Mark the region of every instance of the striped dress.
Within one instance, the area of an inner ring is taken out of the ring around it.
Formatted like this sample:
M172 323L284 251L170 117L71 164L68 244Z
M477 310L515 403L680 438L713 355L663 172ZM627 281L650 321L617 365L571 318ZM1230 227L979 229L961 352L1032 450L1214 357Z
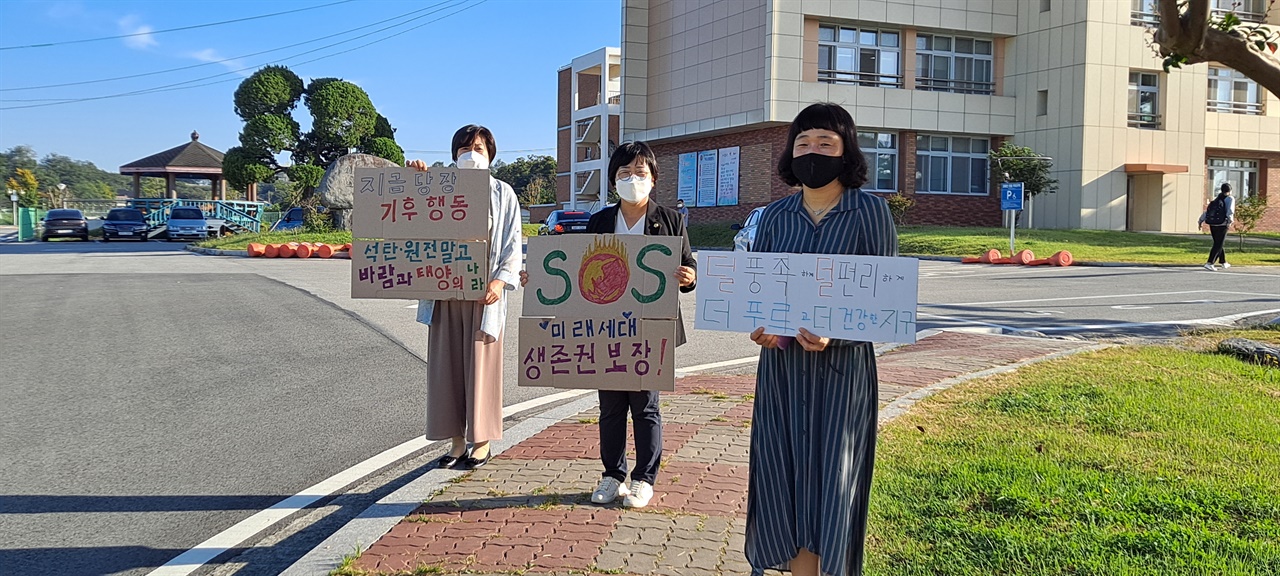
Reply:
M770 568L784 570L802 547L821 557L821 573L834 576L857 576L862 573L863 547L873 467L878 404L876 363L872 343L835 340L822 352L807 352L795 341L784 349L763 349L759 360L751 439L745 553L755 576ZM847 190L836 206L815 226L803 206L800 192L771 203L762 214L753 248L754 252L814 253L898 256L897 235L886 200L860 190Z

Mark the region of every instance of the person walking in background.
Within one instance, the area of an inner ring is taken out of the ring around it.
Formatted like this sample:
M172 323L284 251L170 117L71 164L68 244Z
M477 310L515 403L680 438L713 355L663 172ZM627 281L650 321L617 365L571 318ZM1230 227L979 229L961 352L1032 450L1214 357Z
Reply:
M1224 182L1220 188L1220 192L1215 199L1210 202L1198 220L1198 226L1208 225L1213 239L1213 245L1209 253L1208 261L1203 268L1212 271L1216 271L1215 262L1219 264L1225 269L1230 268L1230 264L1226 262L1224 247L1225 239L1229 226L1233 223L1235 203L1232 193L1232 188L1230 184Z
M688 216L689 212L686 207L683 199L678 199L676 203L676 210L681 216L683 224L686 226L688 225Z
M625 507L640 508L647 506L654 494L654 486L663 455L659 391L629 391L599 390L600 415L599 420L600 456L604 469L601 481L591 497L592 503L604 505L623 497ZM694 290L696 283L696 260L692 255L688 235L680 214L673 210L659 205L650 196L658 175L657 157L644 142L623 143L614 151L609 163L610 185L619 195L621 201L594 214L588 223L587 234L625 234L682 237L681 264L672 274L682 293ZM633 421L636 461L631 473L631 484L627 486L626 431L628 411ZM677 347L687 342L682 316L677 312L675 342ZM527 271L520 272L522 286L528 281Z
M789 570L796 576L857 576L861 574L874 456L878 406L877 373L874 349L871 342L846 341L817 336L801 326L794 337L765 334L760 327L749 337L761 347L751 434L745 552L754 576L761 576L766 569ZM887 201L860 189L867 180L868 165L858 145L854 121L844 107L820 102L804 109L793 121L778 164L778 176L789 186L800 186L800 191L770 204L761 214L753 251L764 252L898 256L898 239Z
M451 439L451 450L437 461L440 467L473 469L488 463L490 456L489 443L502 437L502 378L503 334L507 313L507 290L515 290L521 263L521 222L516 195L508 183L490 177L489 240L489 279L483 299L479 301L440 300L419 300L417 321L430 326L427 353L427 405L426 438L430 440ZM485 126L469 125L457 130L452 141L453 158L459 168L487 169L498 151L492 134ZM406 164L418 170L428 170L423 160L412 160Z

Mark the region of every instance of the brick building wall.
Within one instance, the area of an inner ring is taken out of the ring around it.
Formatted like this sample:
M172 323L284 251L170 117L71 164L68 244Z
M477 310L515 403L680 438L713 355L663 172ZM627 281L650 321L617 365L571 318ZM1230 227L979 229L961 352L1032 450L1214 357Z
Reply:
M931 225L997 227L1002 226L998 184L993 182L988 195L984 196L930 193L916 194L916 131L900 131L899 136L899 187L904 194L917 202L907 214L906 223L912 225ZM991 139L991 149L998 149L1005 137L995 137Z
M788 125L776 125L754 130L652 145L658 159L659 177L655 185L654 199L664 206L673 207L677 200L679 154L736 146L740 147L739 170L739 204L735 206L695 207L687 206L692 223L741 222L752 209L788 195L794 191L776 177L776 168L788 131Z
M1273 153L1228 149L1206 148L1206 174L1208 174L1207 162L1209 158L1231 158L1254 159L1259 161L1258 169L1259 173L1258 189L1259 193L1269 204L1263 217L1253 231L1260 232L1280 232L1280 153ZM1202 205L1207 204L1210 199L1210 193L1206 185L1204 198Z

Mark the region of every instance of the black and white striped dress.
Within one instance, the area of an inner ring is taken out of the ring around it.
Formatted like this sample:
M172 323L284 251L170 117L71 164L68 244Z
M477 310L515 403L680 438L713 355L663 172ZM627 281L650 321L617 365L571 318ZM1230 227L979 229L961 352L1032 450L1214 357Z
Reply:
M758 369L751 442L745 553L755 576L770 568L783 569L802 547L821 557L821 573L834 576L857 576L862 573L863 547L873 467L878 403L876 363L872 343L835 340L823 352L807 352L795 341L784 349L762 349ZM815 253L898 256L897 235L886 200L860 190L846 190L837 205L815 226L803 206L800 192L771 203L761 215L753 250L761 252Z

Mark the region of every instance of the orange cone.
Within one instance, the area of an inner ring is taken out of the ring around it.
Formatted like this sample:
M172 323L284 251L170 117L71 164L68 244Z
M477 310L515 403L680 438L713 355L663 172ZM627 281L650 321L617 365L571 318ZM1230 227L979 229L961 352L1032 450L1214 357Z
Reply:
M1011 259L1013 264L1026 265L1035 259L1033 252L1030 250L1024 249L1013 255Z
M255 243L250 243L247 247L247 253L248 257L260 257L264 255L265 248L265 244Z
M345 251L349 252L350 251L352 247L352 243L347 243L346 242L340 250L341 251Z
M297 243L289 243L280 245L279 250L279 256L282 258L290 258L295 256L298 245Z
M309 258L313 253L314 249L310 243L301 243L296 249L296 256L299 258Z
M267 258L275 258L279 256L279 244L269 244L264 247L263 256Z
M1037 265L1050 264L1054 266L1070 266L1073 262L1073 258L1070 252L1065 250L1063 251L1059 251L1048 258L1035 260L1027 263L1030 265Z
M990 249L981 256L979 257L965 257L960 261L963 263L990 263L994 260L1000 258L1000 252L994 249Z
M319 244L317 250L317 255L321 258L328 258L332 257L338 248L332 245L324 244Z

